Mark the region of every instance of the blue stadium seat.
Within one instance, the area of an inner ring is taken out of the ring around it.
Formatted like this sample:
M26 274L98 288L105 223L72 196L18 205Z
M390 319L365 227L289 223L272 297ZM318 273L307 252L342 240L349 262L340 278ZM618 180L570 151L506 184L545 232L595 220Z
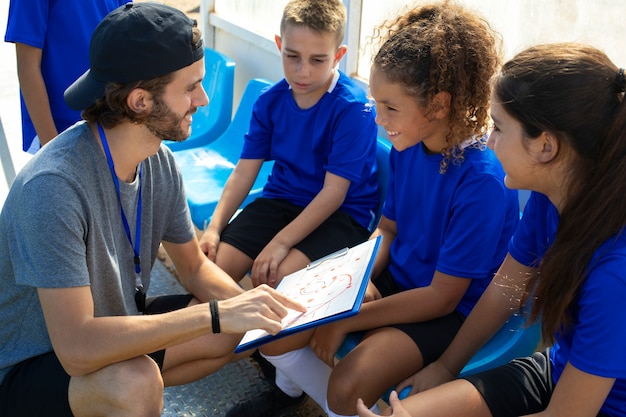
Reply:
M233 103L234 80L235 62L225 55L210 48L205 48L205 77L201 83L209 99L209 104L199 108L193 116L191 136L183 142L165 141L164 143L173 151L183 150L207 144L215 140L224 132L231 122Z
M530 325L526 326L526 318L522 315L515 313L490 340L479 350L461 372L460 376L470 375L490 369L505 364L518 357L528 356L535 352L540 340L541 334L541 325L540 320Z
M388 184L389 174L389 156L391 148L390 142L384 138L378 137L377 142L376 161L377 159L377 179L379 190L379 206L378 206L375 214L375 218L370 228L371 233L376 227L382 215L384 201Z
M213 142L192 148L174 152L175 159L181 170L193 223L201 230L205 229L221 196L224 187L240 156L244 141L244 136L248 129L254 103L262 90L272 84L268 80L254 79L247 84L234 117L232 121L224 133ZM273 161L265 161L251 190L242 207L261 195L262 190L273 167Z

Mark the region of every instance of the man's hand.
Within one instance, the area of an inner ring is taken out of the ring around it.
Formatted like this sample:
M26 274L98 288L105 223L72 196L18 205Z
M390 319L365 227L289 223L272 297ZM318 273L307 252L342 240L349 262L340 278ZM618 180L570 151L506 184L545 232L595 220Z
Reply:
M306 307L266 285L261 285L235 297L219 301L218 305L221 331L228 333L243 333L249 330L262 329L273 335L282 330L282 319L288 314L288 308L305 313Z

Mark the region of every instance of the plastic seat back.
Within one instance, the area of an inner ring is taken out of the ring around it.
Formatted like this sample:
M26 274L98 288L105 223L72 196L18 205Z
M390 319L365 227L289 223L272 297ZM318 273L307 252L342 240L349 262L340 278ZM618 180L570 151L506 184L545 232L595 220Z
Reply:
M530 190L518 190L518 195L520 212L523 213L523 211L530 196L531 192Z
M479 350L461 372L460 376L470 375L500 366L505 364L516 358L528 356L532 354L538 346L541 335L541 323L538 321L526 327L526 320L524 316L516 313L512 316L490 340Z
M263 89L271 85L270 81L259 79L253 79L247 84L234 117L227 129L219 138L208 144L175 152L174 155L182 173L192 220L196 227L202 230L206 227L220 198L227 180L238 162L244 141L244 136L248 130L254 103ZM264 186L273 166L273 161L265 161L251 190L242 207L261 195Z
M227 128L231 122L233 101L235 62L225 55L210 48L205 48L205 77L201 83L209 99L208 105L201 107L193 114L193 118L190 137L182 142L165 141L164 143L173 151L187 149L207 144L217 139Z
M377 142L376 158L377 162L377 179L379 190L379 204L376 210L374 219L370 228L370 232L375 230L382 215L389 177L389 156L391 148L390 142L384 138L378 137Z

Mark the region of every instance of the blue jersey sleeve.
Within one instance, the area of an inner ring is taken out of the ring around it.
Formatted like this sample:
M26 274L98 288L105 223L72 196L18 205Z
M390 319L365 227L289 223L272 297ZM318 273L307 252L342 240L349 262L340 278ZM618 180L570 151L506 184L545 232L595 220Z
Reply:
M550 352L553 365L553 378L558 381L567 363L582 371L590 374L608 378L615 378L615 382L601 410L605 415L626 415L626 341L626 302L626 295L626 236L606 242L597 252L589 268L589 274L579 293L573 319L573 328L563 334L557 334L557 342Z
M626 269L626 249L621 253L615 253L603 256L591 270L590 274L581 291L573 337L571 354L569 360L575 367L586 372L601 376L626 379L626 319L626 277L624 273Z
M47 30L50 0L41 0L19 1L14 0L10 2L6 33L5 34L5 42L18 42L41 49L43 49L45 42Z
M554 240L559 220L559 216L556 208L545 195L536 192L532 192L525 207L522 218L509 244L508 250L512 257L522 264L531 267L537 267L548 248Z

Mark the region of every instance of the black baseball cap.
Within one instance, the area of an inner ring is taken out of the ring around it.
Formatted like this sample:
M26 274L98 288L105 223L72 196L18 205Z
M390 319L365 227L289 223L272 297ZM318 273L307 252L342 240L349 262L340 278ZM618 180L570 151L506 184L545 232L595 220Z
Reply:
M192 29L197 23L179 10L160 3L142 2L140 3L128 3L110 12L95 29L90 42L90 69L67 88L64 94L65 101L70 108L77 110L88 108L105 95L105 87L110 82L125 83L151 79L162 76L193 64L204 56L202 40L192 45Z

